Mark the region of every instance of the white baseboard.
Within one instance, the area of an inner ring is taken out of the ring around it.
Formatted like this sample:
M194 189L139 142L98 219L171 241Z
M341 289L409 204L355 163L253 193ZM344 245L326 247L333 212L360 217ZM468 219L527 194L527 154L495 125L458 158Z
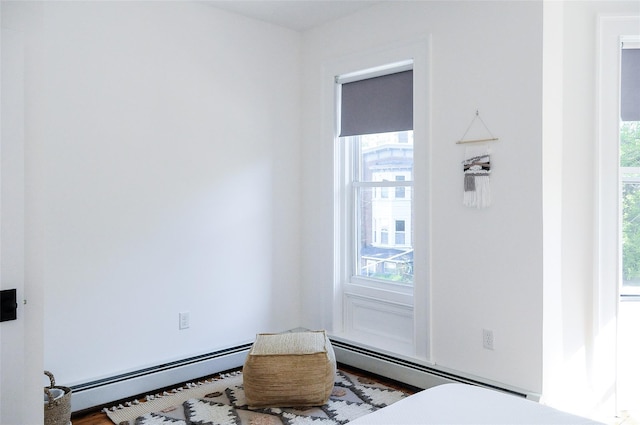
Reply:
M186 382L227 370L237 368L243 365L252 344L243 345L179 361L148 368L138 371L71 386L72 392L71 402L72 406L72 412L76 412L107 404L119 400L131 398L139 394L143 394L179 383Z
M72 386L72 412L77 412L112 403L117 400L130 399L139 394L149 393L161 388L167 387L242 366L252 345L248 343L243 345L137 371ZM394 355L338 338L331 337L332 345L338 362L350 366L420 388L428 388L446 383L461 382L494 389L536 401L540 399L539 394L477 377L445 369L441 367Z
M492 389L508 393L535 401L539 401L540 394L508 385L450 370L431 364L421 363L414 359L404 358L387 353L383 353L378 350L338 338L331 337L332 345L338 362L356 368L423 389L447 383L465 383Z

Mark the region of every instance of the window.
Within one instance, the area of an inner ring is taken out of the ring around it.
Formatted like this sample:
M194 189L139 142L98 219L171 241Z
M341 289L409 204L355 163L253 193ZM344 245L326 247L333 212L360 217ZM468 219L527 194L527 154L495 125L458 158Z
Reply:
M387 245L388 243L388 230L387 228L383 228L382 230L381 228L381 244L383 245Z
M346 156L344 175L348 178L350 188L345 194L345 205L352 205L350 231L346 239L352 253L350 264L352 281L364 278L370 283L374 281L397 284L413 284L413 251L411 234L413 213L412 185L413 165L413 71L405 65L399 69L391 69L387 74L361 78L351 81L347 78L339 77L338 82L341 90L340 119L340 141Z
M621 296L640 296L640 121L621 122L620 141L620 162L622 221L622 275Z
M397 186L395 190L395 197L398 198L404 198L405 196L405 187L403 186ZM397 181L405 181L405 176L401 175L397 175L395 179Z
M333 142L334 164L333 184L334 204L332 301L330 305L333 316L330 324L332 333L356 344L423 359L429 359L429 219L429 104L429 39L422 39L417 41L350 55L328 63L323 72L326 93L323 112L334 117L325 121L326 142ZM404 222L404 236L401 230Z
M386 199L389 198L389 194L388 187L381 187L380 190L380 198Z
M403 220L396 220L395 239L395 244L398 245L404 245L405 243L405 221Z
M623 41L621 52L620 98L620 164L622 219L622 272L621 297L640 298L640 42Z

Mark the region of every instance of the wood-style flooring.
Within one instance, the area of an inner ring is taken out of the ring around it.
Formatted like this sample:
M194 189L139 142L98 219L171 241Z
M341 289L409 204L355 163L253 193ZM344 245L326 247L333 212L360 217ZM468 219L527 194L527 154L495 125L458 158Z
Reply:
M108 418L106 414L101 411L104 406L100 406L90 410L73 414L71 420L73 425L114 425L112 421ZM368 378L377 381L397 390L402 391L408 394L412 394L420 390L419 389L408 385L357 369L340 364L339 368L362 377ZM165 388L152 391L150 393L162 392ZM185 383L177 383L174 387L179 387ZM143 395L131 397L142 399ZM119 404L118 400L110 404ZM209 377L203 377L203 380Z

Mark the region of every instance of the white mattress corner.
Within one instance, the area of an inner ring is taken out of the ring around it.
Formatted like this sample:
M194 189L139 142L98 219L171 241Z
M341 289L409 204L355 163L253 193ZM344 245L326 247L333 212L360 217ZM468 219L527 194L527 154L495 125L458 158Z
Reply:
M450 383L433 387L410 396L382 409L354 420L349 424L360 425L416 425L441 424L463 425L536 424L557 425L561 424L584 425L601 424L595 421L568 413L519 397L494 390L466 384Z

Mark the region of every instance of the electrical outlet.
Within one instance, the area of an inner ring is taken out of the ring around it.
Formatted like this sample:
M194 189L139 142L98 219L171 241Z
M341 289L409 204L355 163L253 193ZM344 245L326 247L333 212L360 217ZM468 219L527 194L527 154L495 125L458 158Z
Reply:
M483 346L485 349L492 350L494 349L494 338L493 331L491 330L484 329L482 330L483 342Z
M189 328L190 324L190 317L189 312L180 312L179 315L179 329L181 330Z

